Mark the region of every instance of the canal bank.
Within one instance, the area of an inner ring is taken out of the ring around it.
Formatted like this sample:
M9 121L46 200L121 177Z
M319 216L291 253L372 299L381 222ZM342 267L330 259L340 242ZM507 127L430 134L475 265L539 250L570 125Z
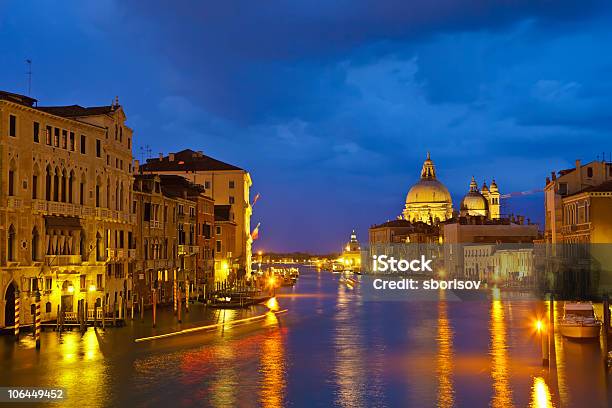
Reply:
M6 337L0 338L1 361L0 382L17 386L44 385L67 388L69 399L64 406L162 406L280 406L419 406L546 406L546 400L558 406L608 407L610 380L603 371L599 342L573 342L555 336L556 366L550 370L542 367L539 338L533 324L543 305L532 302L365 302L358 284L352 288L338 282L340 276L305 268L294 288L280 288L277 298L278 307L289 312L253 324L221 327L214 330L136 344L133 339L169 332L210 322L255 316L267 310L208 311L191 308L189 317L180 326L170 310L160 313L158 328L152 329L150 321L129 323L123 328L95 332L91 329L81 336L78 332L63 333L61 341L55 332L43 332L41 352L36 352L29 337L24 337L18 345Z

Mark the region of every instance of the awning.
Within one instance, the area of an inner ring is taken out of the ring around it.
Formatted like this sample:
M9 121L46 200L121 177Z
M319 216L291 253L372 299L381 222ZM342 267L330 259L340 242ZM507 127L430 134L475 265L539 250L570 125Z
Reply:
M83 229L80 223L80 219L77 217L50 216L49 216L45 216L45 223L46 229Z

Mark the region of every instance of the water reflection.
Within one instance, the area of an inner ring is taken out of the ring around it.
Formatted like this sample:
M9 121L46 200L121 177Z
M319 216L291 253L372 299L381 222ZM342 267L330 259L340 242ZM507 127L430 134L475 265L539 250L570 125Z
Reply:
M534 377L533 381L530 406L532 408L550 408L554 407L552 400L551 394L548 386L545 381L542 377Z
M337 384L336 405L347 407L356 407L365 406L365 379L366 369L361 355L363 351L362 336L359 327L354 324L354 316L355 312L345 285L338 285L338 295L337 300L334 332L335 350L335 383Z
M286 385L285 380L286 369L284 348L282 330L279 328L270 330L263 342L261 349L261 357L260 372L262 380L260 391L260 401L263 407L279 407L283 405L283 399ZM266 316L267 323L271 324L278 325L277 316L273 313L269 312Z
M438 304L438 325L437 340L438 344L437 365L438 387L438 407L449 407L454 405L453 370L453 335L452 328L449 322L447 311L448 303L442 299Z
M509 382L509 377L508 360L506 338L506 326L504 312L504 308L501 300L492 300L490 311L490 336L491 374L493 385L493 394L491 406L496 407L509 407L513 406L511 388Z
M42 350L36 353L32 336L25 335L17 345L10 337L0 337L0 383L18 386L44 385L66 387L70 400L66 406L259 406L271 407L282 406L464 406L599 407L608 405L608 379L603 367L599 342L571 342L555 334L551 371L541 366L540 339L533 336L534 309L542 309L544 302L521 302L496 299L491 302L387 302L363 302L358 288L352 291L338 284L336 274L312 271L302 275L294 290L283 289L268 304L248 311L201 310L194 304L188 316L210 324L264 314L265 318L187 335L135 344L134 338L155 334L148 321L142 324L139 319L120 329L84 333L69 332L62 335L49 331L43 332ZM171 309L158 310L158 333L179 328ZM275 309L289 311L282 314L266 313Z

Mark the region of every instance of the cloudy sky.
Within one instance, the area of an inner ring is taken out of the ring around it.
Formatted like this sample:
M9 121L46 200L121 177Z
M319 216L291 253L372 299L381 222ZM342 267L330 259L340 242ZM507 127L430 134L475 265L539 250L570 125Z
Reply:
M262 223L258 248L279 251L304 250L337 251L354 227L365 242L369 225L393 219L401 212L408 188L416 181L426 152L430 150L440 178L451 191L456 207L473 174L481 182L495 177L503 193L541 188L549 172L572 166L576 157L588 162L612 151L612 2L595 0L567 1L557 0L315 1L117 1L31 2L21 0L0 3L0 89L21 93L27 92L25 58L33 60L32 96L42 105L64 104L107 105L117 94L135 133L135 158L142 159L141 146L149 145L154 154L190 148L250 170L253 178L253 194L261 192L252 221ZM505 201L504 212L521 213L541 221L543 210L542 195Z

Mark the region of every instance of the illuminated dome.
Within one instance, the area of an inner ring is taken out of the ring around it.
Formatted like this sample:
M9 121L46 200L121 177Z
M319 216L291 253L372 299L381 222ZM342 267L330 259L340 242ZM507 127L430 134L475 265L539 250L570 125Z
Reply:
M420 180L411 187L406 197L406 201L405 208L403 212L403 218L412 222L419 221L427 223L434 223L438 221L443 221L452 217L452 200L450 194L445 186L436 177L435 166L428 153L426 159L423 164Z
M468 215L475 216L477 215L482 216L488 216L488 202L484 195L479 191L474 177L473 176L470 185L470 190L464 197L461 202L460 209L461 215L464 216ZM483 191L488 191L485 184L483 187Z
M406 198L406 204L441 202L451 202L450 194L445 186L439 180L421 180L412 187L409 191Z

